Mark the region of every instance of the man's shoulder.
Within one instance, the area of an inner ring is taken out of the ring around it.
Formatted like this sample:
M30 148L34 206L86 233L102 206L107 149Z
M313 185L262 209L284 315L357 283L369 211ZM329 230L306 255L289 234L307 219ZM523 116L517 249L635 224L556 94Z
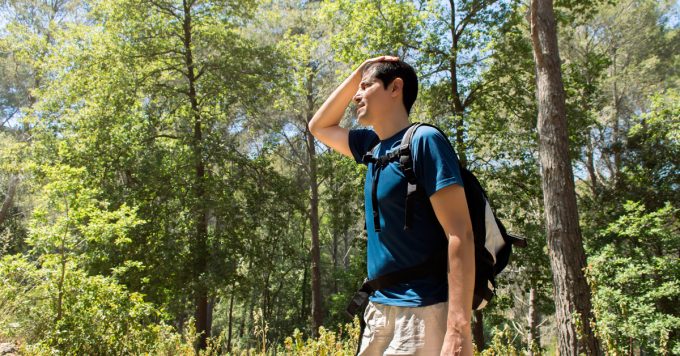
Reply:
M427 125L422 125L415 131L411 140L411 152L413 152L414 156L428 156L437 152L443 151L447 151L453 148L447 136L439 129L435 127Z
M422 125L417 129L413 135L414 142L429 141L448 142L448 139L439 128L429 125Z
M355 159L359 163L361 163L361 159L365 153L379 143L379 139L377 135L373 130L365 128L360 128L356 129L350 129L348 137L350 149Z

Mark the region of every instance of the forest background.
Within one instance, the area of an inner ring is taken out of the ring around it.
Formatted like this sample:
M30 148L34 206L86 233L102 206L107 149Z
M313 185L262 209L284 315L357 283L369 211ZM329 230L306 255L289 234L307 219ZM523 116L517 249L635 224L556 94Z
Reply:
M477 351L486 354L554 354L557 346L553 276L547 248L537 126L536 79L526 0L385 1L197 0L2 0L0 8L0 342L26 354L162 354L223 353L350 354L356 345L357 325L346 320L342 309L365 275L362 193L363 168L314 141L306 124L329 93L364 59L381 54L398 55L416 68L422 82L411 120L436 124L448 133L462 161L480 177L498 214L510 230L527 237L529 247L516 249L493 303L475 316L474 335ZM680 354L680 18L680 4L670 0L555 1L568 130L570 164L573 168L594 318L592 327L604 353L615 355ZM355 127L351 107L344 122Z

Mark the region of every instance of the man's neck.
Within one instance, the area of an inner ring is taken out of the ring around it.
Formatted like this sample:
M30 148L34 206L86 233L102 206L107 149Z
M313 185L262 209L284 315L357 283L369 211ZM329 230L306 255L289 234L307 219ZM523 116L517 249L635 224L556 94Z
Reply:
M388 116L377 122L373 125L373 129L376 133L381 141L389 138L401 131L410 125L408 114L404 111L400 111Z

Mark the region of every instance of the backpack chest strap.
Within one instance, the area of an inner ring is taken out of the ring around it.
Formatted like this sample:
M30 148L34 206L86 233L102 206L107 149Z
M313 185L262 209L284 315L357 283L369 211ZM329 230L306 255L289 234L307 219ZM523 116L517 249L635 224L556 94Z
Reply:
M372 215L375 231L380 233L380 218L378 204L377 192L380 173L390 162L398 162L399 169L404 175L407 181L407 187L405 203L404 226L404 230L410 228L412 221L413 211L415 202L423 192L417 182L417 178L413 166L411 143L414 133L423 124L417 123L410 126L405 133L398 148L387 154L376 157L374 153L376 147L371 148L362 158L362 163L367 165L373 164L371 196L372 206Z
M377 192L379 182L380 174L383 168L387 167L392 162L398 162L400 171L404 173L408 182L405 212L405 222L404 229L407 229L410 224L412 207L414 198L408 198L418 191L418 187L415 183L416 178L412 166L412 161L410 151L410 141L406 141L407 143L402 145L398 148L387 154L377 157L374 156L373 152L375 148L372 149L362 157L362 162L367 165L373 164L371 195L372 209L372 216L374 223L374 228L376 232L381 232Z

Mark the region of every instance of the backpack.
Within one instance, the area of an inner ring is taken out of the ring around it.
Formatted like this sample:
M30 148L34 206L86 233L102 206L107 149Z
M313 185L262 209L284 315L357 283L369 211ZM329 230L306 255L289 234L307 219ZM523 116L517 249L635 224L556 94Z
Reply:
M495 276L507 266L513 246L526 247L526 240L516 235L509 234L490 206L486 193L476 177L457 160L459 165L473 230L475 250L475 282L473 302L473 310L479 310L485 307L494 295L496 285ZM366 280L350 301L346 311L351 316L355 315L366 306L369 297L374 291L386 288L399 283L436 274L446 277L447 250L432 256L421 264L380 276L372 280ZM422 126L430 126L441 132L437 127L422 123L414 123L404 134L400 147L390 153L380 157L373 157L373 148L362 158L365 164L372 163L379 169L394 161L399 162L399 167L408 181L405 205L405 214L404 229L410 228L414 199L428 199L418 185L414 170L411 149L411 142L417 129ZM379 230L379 216L377 210L376 186L379 174L375 174L373 180L372 198L373 202L373 218L376 222L375 227Z

